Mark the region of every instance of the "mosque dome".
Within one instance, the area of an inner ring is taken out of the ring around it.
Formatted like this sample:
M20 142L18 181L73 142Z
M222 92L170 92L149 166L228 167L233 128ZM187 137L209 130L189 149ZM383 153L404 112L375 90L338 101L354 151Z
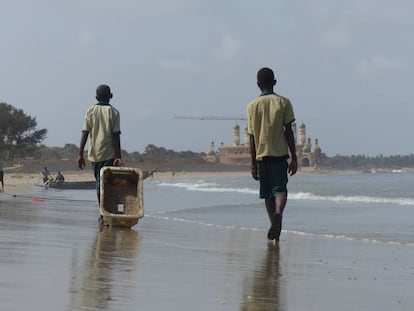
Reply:
M232 128L235 129L240 129L240 127L236 122L236 125Z

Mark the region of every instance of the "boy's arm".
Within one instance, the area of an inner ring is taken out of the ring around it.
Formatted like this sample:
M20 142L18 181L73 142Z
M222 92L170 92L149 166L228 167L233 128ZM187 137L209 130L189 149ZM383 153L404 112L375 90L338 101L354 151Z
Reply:
M115 152L115 156L114 165L117 166L122 166L121 151L120 136L120 132L115 132L117 133L112 133L112 139L114 147Z
M296 149L295 145L294 136L291 125L291 122L285 125L284 133L288 146L291 156L291 162L290 160L288 171L291 176L295 174L297 171L297 162Z
M80 146L77 160L78 166L81 170L82 169L85 167L85 162L83 154L84 154L84 149L88 138L89 132L83 130L80 142Z
M255 140L253 134L250 134L249 137L250 152L251 158L251 172L253 179L258 180L259 180L259 177L257 173L256 153Z

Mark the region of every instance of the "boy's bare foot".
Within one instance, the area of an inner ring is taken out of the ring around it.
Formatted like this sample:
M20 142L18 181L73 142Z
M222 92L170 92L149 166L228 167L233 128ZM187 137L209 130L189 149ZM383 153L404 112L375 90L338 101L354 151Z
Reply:
M275 214L274 214L271 219L271 226L268 232L268 239L270 240L274 240L278 241L280 236L281 230L281 222L282 218L281 214L277 214L279 213Z

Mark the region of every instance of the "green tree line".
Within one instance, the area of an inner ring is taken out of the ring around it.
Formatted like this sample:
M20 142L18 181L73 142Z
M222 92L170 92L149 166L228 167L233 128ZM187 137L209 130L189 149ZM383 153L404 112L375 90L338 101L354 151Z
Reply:
M330 157L326 156L320 166L321 168L344 169L355 169L388 168L414 167L414 154L408 155L377 156L355 155L337 155ZM142 153L137 151L129 152L122 150L122 156L124 160L128 162L139 163L164 164L168 163L173 164L198 163L204 163L206 154L202 152L201 153L189 151L176 151L151 144L147 145ZM38 150L34 153L36 159L44 160L55 159L75 159L78 151L78 146L73 144L66 144L63 148L59 147L52 147L40 146Z
M148 144L143 153L137 151L129 152L122 150L122 158L126 161L137 163L150 162L155 164L159 163L178 162L197 162L204 161L203 158L206 154L189 151L176 151L151 144ZM33 158L41 160L60 159L76 159L77 154L79 149L77 145L73 144L67 144L63 147L49 147L42 145L33 153L31 155Z
M14 107L6 103L0 103L0 161L12 161L17 157L23 157L35 150L38 144L46 138L47 133L47 129L37 129L37 123L35 118L25 114L23 110Z
M414 154L410 154L408 155L396 155L386 156L380 155L376 156L356 155L346 156L340 155L336 155L332 157L328 157L323 161L323 166L330 167L336 169L358 169L381 168L393 168L410 167L414 167Z

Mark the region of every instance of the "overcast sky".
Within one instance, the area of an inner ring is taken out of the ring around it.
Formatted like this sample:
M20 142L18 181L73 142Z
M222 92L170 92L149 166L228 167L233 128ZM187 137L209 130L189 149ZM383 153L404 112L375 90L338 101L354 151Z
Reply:
M85 110L95 103L95 88L103 82L111 86L115 98L110 102L121 111L122 149L143 152L148 143L176 150L208 151L210 142L232 144L232 129L236 121L210 121L173 119L175 115L245 117L247 104L259 94L256 84L256 72L260 67L269 66L275 70L278 81L275 91L291 99L297 122L306 124L308 137L319 139L320 146L327 155L343 154L388 155L414 153L414 107L413 103L414 61L414 2L409 0L283 0L246 1L242 0L73 0L69 1L47 0L0 0L0 100L23 110L37 120L39 128L48 128L48 136L44 143L49 146L63 146L67 143L79 144ZM238 121L241 127L245 127L245 121Z

